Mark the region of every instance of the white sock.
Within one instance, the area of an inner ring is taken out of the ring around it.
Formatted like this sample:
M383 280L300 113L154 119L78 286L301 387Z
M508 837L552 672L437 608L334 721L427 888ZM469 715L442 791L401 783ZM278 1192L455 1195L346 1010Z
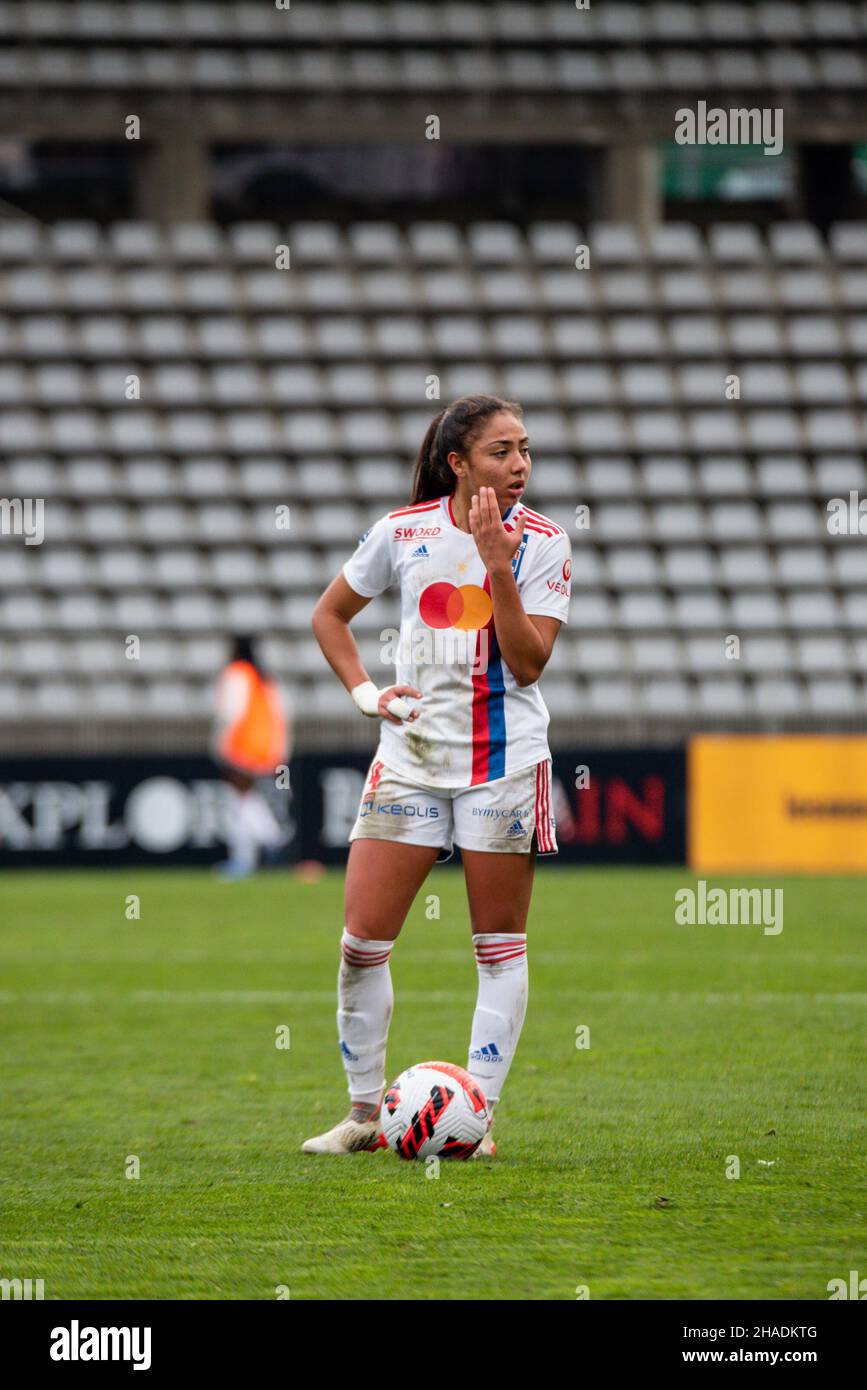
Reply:
M388 959L394 942L367 940L353 936L344 928L341 944L342 955L338 978L338 1004L337 1019L341 1053L352 1102L379 1105L385 1084L385 1055L388 1031L393 1005L393 992Z
M268 848L278 848L284 843L284 835L273 811L263 795L258 789L253 788L245 794L242 812L242 822L251 838L261 846Z
M228 805L226 813L224 830L229 858L248 869L254 869L258 862L258 847L257 838L250 825L246 802L248 796L235 787L227 787Z
M472 936L478 971L478 996L472 1027L467 1070L479 1084L490 1102L498 1101L517 1046L526 1012L528 996L527 933L481 933Z

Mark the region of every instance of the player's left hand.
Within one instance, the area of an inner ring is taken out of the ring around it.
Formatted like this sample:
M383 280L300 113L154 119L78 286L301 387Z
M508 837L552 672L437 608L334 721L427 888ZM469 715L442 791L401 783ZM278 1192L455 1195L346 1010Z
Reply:
M470 530L486 569L489 573L510 569L513 558L522 540L526 517L522 514L517 520L512 530L506 530L501 518L495 490L491 487L482 487L471 499L469 518Z

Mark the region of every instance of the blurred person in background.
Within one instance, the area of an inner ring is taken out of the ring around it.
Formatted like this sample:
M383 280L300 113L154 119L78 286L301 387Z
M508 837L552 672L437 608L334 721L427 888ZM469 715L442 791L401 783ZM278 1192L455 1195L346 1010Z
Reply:
M225 833L229 857L218 867L222 878L239 879L256 872L262 853L273 859L289 840L259 784L264 778L274 779L282 765L287 765L290 751L290 731L279 690L264 670L250 636L234 636L231 655L217 682L213 752L228 786Z

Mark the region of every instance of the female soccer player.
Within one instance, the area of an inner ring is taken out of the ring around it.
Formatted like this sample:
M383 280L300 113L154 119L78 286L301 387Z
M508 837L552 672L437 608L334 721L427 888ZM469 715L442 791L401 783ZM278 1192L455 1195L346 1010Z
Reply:
M338 983L338 1033L352 1108L343 1122L302 1144L306 1153L346 1154L383 1144L379 1120L388 1029L393 1003L389 956L413 901L437 858L450 857L455 842L462 852L478 977L478 997L471 1032L468 1068L492 1105L499 1099L519 1038L527 1006L526 926L536 855L557 853L546 728L550 720L537 683L568 611L571 567L570 539L558 525L522 504L532 465L520 405L483 394L457 399L431 422L416 462L411 503L378 520L316 605L312 626L322 651L363 714L382 720L380 743L369 771L351 841L345 892L345 923ZM396 683L378 690L363 666L349 623L367 603L392 585L400 585L402 611ZM478 1153L496 1152L489 1130Z

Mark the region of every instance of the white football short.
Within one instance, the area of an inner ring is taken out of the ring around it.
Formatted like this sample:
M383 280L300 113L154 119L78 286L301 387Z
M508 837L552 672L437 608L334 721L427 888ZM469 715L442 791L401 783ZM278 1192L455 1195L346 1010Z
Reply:
M461 789L426 788L413 783L375 758L369 769L351 839L370 838L437 847L441 851L439 863L451 857L454 843L460 848L495 853L530 853L535 836L539 855L558 853L555 820L552 807L550 759L497 780Z

